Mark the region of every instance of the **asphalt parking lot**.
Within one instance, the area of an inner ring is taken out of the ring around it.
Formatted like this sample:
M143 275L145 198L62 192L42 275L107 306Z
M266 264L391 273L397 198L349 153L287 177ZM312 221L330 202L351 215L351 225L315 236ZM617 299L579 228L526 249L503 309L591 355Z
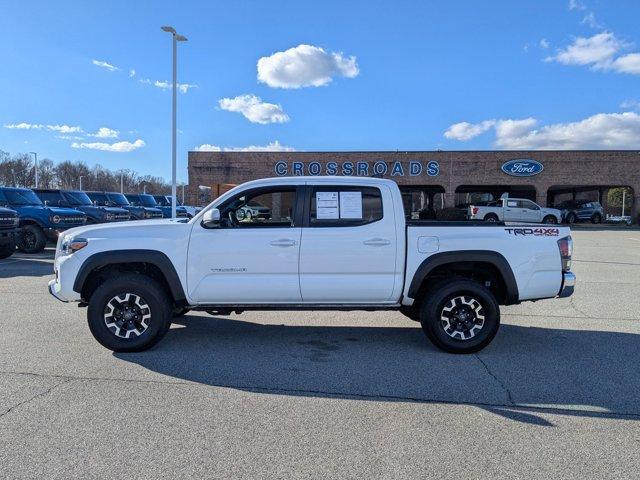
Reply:
M456 356L439 352L427 342L418 326L397 313L251 312L224 318L196 312L178 320L163 341L151 351L137 354L113 354L94 341L85 322L85 310L50 298L45 285L52 275L52 251L30 256L18 254L0 263L0 476L6 478L102 478L107 477L166 478L301 478L637 478L640 464L640 230L599 230L575 231L574 271L579 279L574 297L504 307L502 329L492 344L478 355Z

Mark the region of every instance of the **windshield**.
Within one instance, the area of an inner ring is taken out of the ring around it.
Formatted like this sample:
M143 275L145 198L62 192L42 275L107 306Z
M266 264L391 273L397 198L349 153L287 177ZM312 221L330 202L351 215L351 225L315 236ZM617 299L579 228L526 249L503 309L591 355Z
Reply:
M170 206L171 204L168 197L160 195L157 195L153 198L157 201L158 205L165 206Z
M94 202L99 205L105 205L108 201L106 194L98 192L91 192L87 194L91 201Z
M158 204L152 195L146 194L141 194L140 196L139 194L140 201L144 206L153 207L158 205Z
M35 193L33 191L25 189L26 190L5 190L4 193L9 203L13 205L42 205L42 203Z
M65 192L67 198L70 205L75 206L87 206L92 205L92 201L86 193L78 191L71 192Z
M168 196L164 197L166 198L169 205L170 205L172 200L172 196ZM178 198L176 201L176 205L181 206L183 206L183 204Z
M123 194L119 193L108 193L107 196L109 200L119 206L124 206L129 205L129 203L127 199Z

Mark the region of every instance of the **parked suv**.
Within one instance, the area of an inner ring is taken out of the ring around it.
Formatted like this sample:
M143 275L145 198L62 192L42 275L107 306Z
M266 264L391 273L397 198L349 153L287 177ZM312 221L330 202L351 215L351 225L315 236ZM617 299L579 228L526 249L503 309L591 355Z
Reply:
M126 210L122 208L102 206L94 205L90 198L83 191L74 191L50 189L33 189L37 196L47 205L70 207L81 211L87 215L87 223L101 223L130 220L131 214Z
M171 218L171 209L172 197L164 195L153 195L153 197L157 203L157 205L163 212L165 218ZM178 199L176 205L176 213L177 217L184 217L191 218L197 213L194 207L187 207L183 205Z
M18 229L18 223L19 221L17 212L11 209L0 207L0 259L4 259L12 255L16 248L16 236Z
M20 231L17 241L18 248L25 253L36 253L41 251L45 248L47 240L56 241L59 234L67 229L83 225L86 221L86 216L83 212L69 208L45 206L35 193L31 190L26 188L18 188L0 187L0 204L18 211Z
M586 200L570 200L561 203L557 208L561 210L564 222L571 224L580 221L591 221L591 223L598 224L602 222L604 218L604 211L602 205L598 202Z
M94 204L103 206L114 207L119 207L128 211L132 216L132 220L139 220L157 218L161 218L163 217L161 209L142 206L132 205L127 199L124 194L115 192L101 192L90 191L85 192Z

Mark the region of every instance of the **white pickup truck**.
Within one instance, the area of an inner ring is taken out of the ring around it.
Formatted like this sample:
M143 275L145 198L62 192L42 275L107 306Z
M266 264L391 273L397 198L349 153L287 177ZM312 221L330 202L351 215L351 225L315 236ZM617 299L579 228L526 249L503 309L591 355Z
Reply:
M490 222L497 222L501 221L510 222L540 223L549 224L560 224L563 216L559 209L541 207L531 200L514 198L504 198L491 202L487 202L483 204L470 205L468 208L468 218L472 220L482 220Z
M500 320L499 305L572 295L576 278L570 271L572 243L568 227L530 226L508 226L501 223L406 221L401 194L395 182L386 179L337 177L293 177L252 181L228 191L191 219L151 220L87 226L68 230L58 241L54 265L55 277L49 284L50 293L60 300L87 306L88 323L93 336L104 346L115 351L140 351L153 346L168 330L174 317L196 308L218 316L248 310L397 310L420 323L428 338L439 348L456 353L476 352L489 344L498 331ZM246 216L243 208L252 202L269 207L269 216Z

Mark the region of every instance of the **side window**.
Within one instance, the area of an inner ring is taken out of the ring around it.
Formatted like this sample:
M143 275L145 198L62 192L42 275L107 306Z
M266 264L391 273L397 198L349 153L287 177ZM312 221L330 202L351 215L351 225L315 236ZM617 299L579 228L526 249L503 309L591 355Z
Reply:
M221 217L221 226L225 228L249 228L272 227L293 227L296 201L296 191L292 188L279 188L267 190L263 189L251 192L242 193L226 202L220 207Z
M520 205L520 209L521 208L532 210L539 210L539 208L534 202L527 200L521 200L520 202L519 200Z
M358 226L378 221L383 218L383 209L381 191L376 187L323 186L315 186L312 191L309 223L311 227L336 226Z
M519 202L514 200L507 200L507 204L506 206L510 208L516 208L519 206Z

